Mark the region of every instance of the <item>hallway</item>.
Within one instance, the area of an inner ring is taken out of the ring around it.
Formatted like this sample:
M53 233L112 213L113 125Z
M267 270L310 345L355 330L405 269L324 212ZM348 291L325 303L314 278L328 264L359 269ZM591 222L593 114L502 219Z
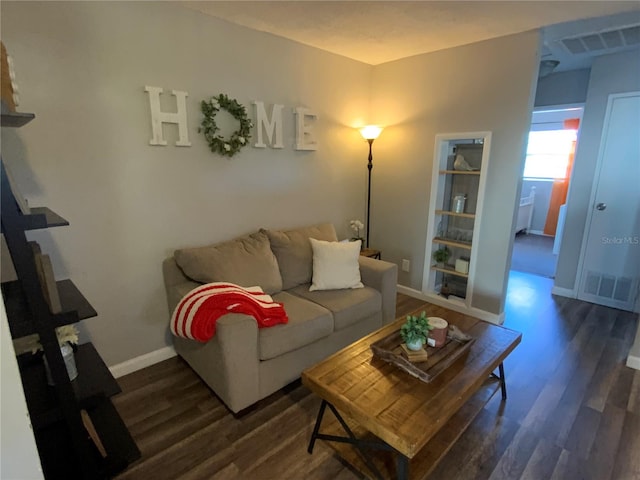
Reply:
M553 253L554 238L549 236L522 233L515 236L511 262L511 269L520 272L529 273L549 278L554 278L559 255Z

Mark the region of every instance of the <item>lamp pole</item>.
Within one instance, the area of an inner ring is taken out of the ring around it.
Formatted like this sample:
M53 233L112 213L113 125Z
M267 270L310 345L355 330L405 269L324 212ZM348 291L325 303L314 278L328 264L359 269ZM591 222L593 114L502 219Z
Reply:
M368 166L368 179L367 202L366 236L366 248L369 248L370 222L371 185L371 172L373 167L372 160L372 143L380 134L383 128L376 125L369 125L360 129L360 132L363 138L367 141L369 145Z
M373 167L372 162L372 144L374 140L373 138L366 139L369 143L369 147L368 164L367 166L368 170L368 185L367 208L366 235L366 248L369 248L370 214L371 192L371 172Z

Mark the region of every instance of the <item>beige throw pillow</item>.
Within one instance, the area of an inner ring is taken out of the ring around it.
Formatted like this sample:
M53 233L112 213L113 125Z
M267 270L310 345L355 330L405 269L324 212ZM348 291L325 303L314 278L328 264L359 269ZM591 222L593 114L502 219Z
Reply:
M313 252L313 273L312 284L308 291L363 288L358 261L361 247L361 241L349 242L328 242L309 238Z
M311 238L328 241L337 241L336 231L332 224L327 223L285 231L260 230L268 235L272 250L276 257L280 270L284 290L288 290L299 285L311 282L313 253L309 240Z
M251 235L220 244L202 247L176 250L174 256L176 262L186 275L194 280L202 283L221 282L230 282L244 287L259 286L269 295L282 291L282 280L276 258L271 250L269 240L264 233L257 232Z

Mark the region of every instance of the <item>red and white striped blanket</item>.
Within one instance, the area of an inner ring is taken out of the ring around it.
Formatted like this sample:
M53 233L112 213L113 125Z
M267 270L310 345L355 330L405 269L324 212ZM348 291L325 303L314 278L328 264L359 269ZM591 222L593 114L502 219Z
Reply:
M170 326L171 331L174 335L203 342L209 341L215 334L217 320L222 316L228 313L240 313L252 316L256 319L259 328L268 327L288 322L288 317L281 303L276 302L259 287L251 287L245 288L231 283L216 282L202 285L196 288L183 297L172 314Z

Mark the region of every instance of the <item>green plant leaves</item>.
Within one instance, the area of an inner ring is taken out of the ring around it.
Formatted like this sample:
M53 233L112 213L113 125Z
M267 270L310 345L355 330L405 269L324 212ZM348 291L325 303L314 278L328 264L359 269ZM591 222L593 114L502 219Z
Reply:
M251 139L250 130L254 124L248 119L245 107L239 103L234 99L230 99L226 94L220 94L211 98L207 101L203 100L201 103L201 110L204 117L198 130L199 133L203 133L207 141L212 152L225 156L232 157L243 147L248 144L250 137ZM215 121L215 115L223 108L239 122L239 129L233 132L230 138L226 139L216 133L220 130Z
M419 316L412 315L408 315L405 322L400 329L400 334L405 343L414 341L420 338L425 344L429 334L429 331L434 328L429 324L429 320L424 310Z

